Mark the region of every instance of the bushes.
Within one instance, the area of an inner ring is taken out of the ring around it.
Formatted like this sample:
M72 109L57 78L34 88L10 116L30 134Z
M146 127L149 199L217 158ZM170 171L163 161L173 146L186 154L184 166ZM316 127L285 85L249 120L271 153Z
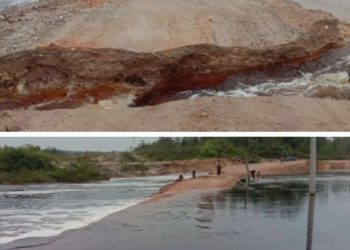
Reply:
M2 149L0 149L0 171L13 172L24 170L47 170L55 168L52 162L52 157L48 154L44 152L38 147L28 146L24 147L16 148L9 147L5 147Z
M49 170L29 170L23 169L19 171L5 172L0 172L0 184L10 184L33 183L52 183L56 182L67 183L79 183L93 181L98 181L108 179L106 175L102 174L97 168L87 164L75 163L67 168L56 168Z
M24 170L26 169L15 172L0 172L0 184L13 184L34 183L49 183L54 182L54 181L48 173L43 171L37 170L32 171L30 170Z
M102 173L98 168L81 160L77 160L68 167L64 168L60 168L54 164L56 158L47 151L42 151L39 147L27 146L25 147L15 148L7 147L0 149L0 184L10 184L33 183L67 182L78 182L97 181L107 179L107 176Z
M136 160L136 159L133 153L129 152L122 152L120 155L120 160L122 163L129 162L135 162Z
M258 162L262 158L273 158L278 159L290 155L299 158L307 158L309 155L309 138L298 138L288 137L274 138L270 137L264 138L256 138L252 137L248 138L217 138L213 137L209 138L201 137L203 138L161 138L156 142L149 144L143 144L137 147L135 151L140 154L151 160L183 160L197 158L226 158L243 156L248 158L250 162ZM350 159L350 138L318 138L318 155L319 159Z
M51 172L50 175L51 178L58 182L66 182L75 183L93 181L98 181L103 180L108 178L100 172L97 168L89 164L85 163L72 163L69 168L61 169L55 169L57 170Z
M121 168L121 171L124 172L146 172L149 168L149 167L142 163L137 163L139 164L123 164Z

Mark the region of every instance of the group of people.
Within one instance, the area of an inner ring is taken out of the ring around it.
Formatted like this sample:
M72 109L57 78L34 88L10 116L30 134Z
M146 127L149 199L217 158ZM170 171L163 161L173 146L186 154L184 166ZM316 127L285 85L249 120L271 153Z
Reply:
M220 176L222 173L223 164L222 164L221 160L218 160L216 164L216 170L217 176ZM192 179L195 179L196 177L196 170L193 170L192 173ZM182 181L184 180L184 176L181 174L177 180L178 181Z
M223 164L221 160L217 160L216 165L216 174L217 176L221 176L222 172ZM251 169L250 174L251 178L254 179L259 179L260 177L260 171L252 170ZM193 170L192 173L192 179L195 179L196 177L196 170ZM182 181L184 180L184 176L182 175L180 175L177 181Z

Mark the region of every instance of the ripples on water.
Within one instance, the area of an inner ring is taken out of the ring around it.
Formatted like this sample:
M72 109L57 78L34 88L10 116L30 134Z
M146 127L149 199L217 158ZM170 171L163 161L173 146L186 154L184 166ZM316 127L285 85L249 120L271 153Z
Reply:
M65 184L43 185L10 186L0 185L0 244L21 238L56 235L65 230L84 226L102 218L111 213L121 210L134 204L138 203L167 183L176 178L175 176L165 176L163 177L131 178L123 179L116 179L107 182L83 184Z
M350 175L323 175L318 177L316 203L308 195L308 177L279 177L264 179L253 183L249 188L241 187L229 191L206 193L187 193L165 202L158 202L139 207L126 214L112 217L86 229L67 233L63 238L29 240L12 245L22 247L31 244L35 245L34 249L61 249L72 248L81 250L92 249L98 245L100 249L147 250L210 250L214 249L221 250L231 249L288 250L341 250L348 249L349 240L348 233L350 222L348 214L350 210ZM314 204L314 220L313 236L313 248L306 248L309 204ZM91 203L97 205L95 200L104 201L102 193L99 199L94 198ZM63 206L71 206L79 202L80 198ZM31 211L25 218L35 215L36 211ZM115 193L106 189L103 193ZM95 193L96 186L89 192ZM55 211L59 214L67 211ZM117 192L115 185L113 190ZM89 209L93 210L93 204ZM54 222L49 225L54 226Z
M142 222L138 221L142 235L133 235L143 242L135 245L136 249L199 249L203 250L210 249L221 249L298 250L306 249L309 198L308 193L308 177L277 177L270 179L265 179L251 185L249 189L242 187L223 192L208 194L186 195L182 198L174 201L153 213L145 216ZM350 176L338 175L323 175L318 178L313 235L314 235L313 249L321 250L338 249L348 249L348 225L350 225L350 218L347 214L350 210Z
M272 69L268 69L261 71L255 71L245 75L236 75L229 78L217 89L211 89L195 91L187 91L177 94L174 99L178 99L189 98L193 99L204 96L248 97L259 96L298 96L343 99L350 100L350 41L344 48L334 49L326 53L318 60L314 62L310 61L300 66L286 65L282 65L278 68Z

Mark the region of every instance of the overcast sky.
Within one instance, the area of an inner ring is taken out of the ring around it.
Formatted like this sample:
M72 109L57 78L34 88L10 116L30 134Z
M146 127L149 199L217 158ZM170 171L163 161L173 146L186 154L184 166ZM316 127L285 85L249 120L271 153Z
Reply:
M14 137L8 138L3 136L0 140L0 148L6 145L15 147L24 145L28 144L37 145L43 148L50 147L54 147L62 150L79 151L125 151L130 149L130 147L137 146L141 141L150 142L156 141L159 138L155 137L110 137L106 138L100 137L38 137L34 138L22 137Z

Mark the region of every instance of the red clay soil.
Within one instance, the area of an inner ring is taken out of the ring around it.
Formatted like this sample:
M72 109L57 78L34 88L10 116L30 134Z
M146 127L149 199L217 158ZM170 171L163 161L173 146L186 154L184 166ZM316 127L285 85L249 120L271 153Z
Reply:
M266 49L252 49L240 47L222 47L211 45L195 45L153 53L136 53L128 51L115 49L90 49L66 48L51 46L8 55L0 58L0 88L2 93L0 99L0 110L28 107L40 104L39 109L63 108L68 106L67 103L74 103L74 107L85 104L93 103L126 93L136 93L137 99L135 104L138 106L159 104L168 100L179 91L216 88L228 78L238 74L246 74L252 71L268 68L272 71L284 65L300 65L308 61L316 60L326 51L337 46L341 46L343 40L339 32L337 20L322 20L315 23L309 31L295 41Z

